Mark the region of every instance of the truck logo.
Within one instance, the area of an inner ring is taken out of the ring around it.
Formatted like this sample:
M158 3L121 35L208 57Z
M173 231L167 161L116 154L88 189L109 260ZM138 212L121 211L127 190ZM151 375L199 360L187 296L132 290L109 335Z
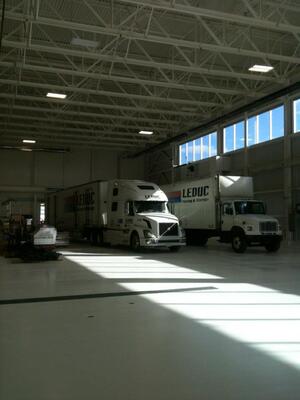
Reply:
M205 197L209 195L209 186L198 186L200 187L195 187L184 189L182 191L182 197L184 198L201 197Z
M167 193L168 201L171 203L177 203L181 202L181 191L174 191L176 192L171 192Z

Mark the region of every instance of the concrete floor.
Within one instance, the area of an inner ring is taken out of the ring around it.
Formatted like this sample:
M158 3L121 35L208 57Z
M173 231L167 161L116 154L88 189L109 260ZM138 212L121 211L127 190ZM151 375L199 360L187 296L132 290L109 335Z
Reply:
M172 400L235 400L282 400L299 399L300 381L300 247L286 246L277 254L268 254L262 249L251 248L243 255L234 254L228 246L212 242L205 248L189 247L176 254L163 251L134 254L125 249L78 247L65 249L62 261L31 264L24 264L15 259L0 258L0 335L0 400Z

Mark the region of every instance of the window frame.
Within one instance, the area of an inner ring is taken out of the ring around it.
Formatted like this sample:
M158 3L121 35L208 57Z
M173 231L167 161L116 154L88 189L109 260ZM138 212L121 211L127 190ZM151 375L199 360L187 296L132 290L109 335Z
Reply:
M178 151L179 155L178 153L179 166L187 165L193 163L209 159L209 158L214 157L218 155L218 130L216 129L208 133L206 133L201 136L195 136L189 140L185 142L179 143L177 145ZM208 156L204 158L203 157L203 138L205 138L208 137ZM212 135L216 133L216 147L215 154L212 154L212 150L211 146L212 140ZM200 158L196 160L196 147L195 142L200 139ZM188 161L188 147L191 142L192 144L192 161ZM182 152L181 150L184 145L185 147L185 153L186 163L183 163L182 156Z
M283 101L276 101L276 102L269 104L266 106L260 109L255 111L248 114L245 119L246 123L246 138L247 148L249 148L255 146L260 145L276 140L281 139L284 137L285 133L285 105ZM272 110L273 110L280 107L283 107L283 135L275 138L271 137L273 136L272 125ZM270 112L269 135L270 139L263 141L259 142L258 140L259 134L259 115L266 113L266 112ZM252 118L256 116L256 119L255 124L256 122L255 142L256 143L248 145L248 120Z
M300 110L300 96L298 95L292 98L291 98L292 120L292 132L293 134L297 134L300 133L300 122L299 123L299 128L297 131L296 128L296 110L295 106L296 102L299 102L299 112Z

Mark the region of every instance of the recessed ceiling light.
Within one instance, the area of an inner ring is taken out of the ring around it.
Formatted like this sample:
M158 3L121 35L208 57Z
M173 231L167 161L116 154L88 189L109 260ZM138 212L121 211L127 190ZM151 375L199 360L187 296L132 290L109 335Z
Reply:
M73 39L72 37L71 44L74 45L86 47L95 48L98 46L98 42L97 41L82 39L77 37L74 37Z
M152 135L153 133L153 131L150 131L143 130L139 131L139 134L146 135Z
M260 72L264 73L269 72L269 71L274 69L275 68L269 65L258 65L256 64L249 68L249 71Z
M48 92L46 96L51 98L64 99L68 96L65 94L54 93Z
M25 143L36 143L36 140L28 139L23 139L22 142Z

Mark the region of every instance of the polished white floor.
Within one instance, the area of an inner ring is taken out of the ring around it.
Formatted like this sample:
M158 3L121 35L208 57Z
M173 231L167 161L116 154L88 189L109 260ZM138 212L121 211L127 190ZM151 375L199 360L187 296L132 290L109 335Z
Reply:
M66 249L61 261L30 264L24 264L15 259L0 258L0 339L0 400L203 400L299 400L300 377L300 246L286 244L278 254L268 254L262 249L251 248L243 255L234 254L229 246L211 242L206 248L187 247L177 254L161 251L135 254L125 249L102 248L79 246ZM18 304L3 304L3 300L24 299ZM39 297L39 302L24 302ZM66 299L58 296L77 296Z

